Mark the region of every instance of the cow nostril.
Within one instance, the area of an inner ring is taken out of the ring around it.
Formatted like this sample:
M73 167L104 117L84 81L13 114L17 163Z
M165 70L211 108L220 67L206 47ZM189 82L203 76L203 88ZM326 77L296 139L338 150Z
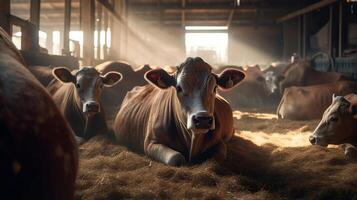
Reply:
M314 136L310 136L309 139L310 143L312 144L316 144L316 138Z

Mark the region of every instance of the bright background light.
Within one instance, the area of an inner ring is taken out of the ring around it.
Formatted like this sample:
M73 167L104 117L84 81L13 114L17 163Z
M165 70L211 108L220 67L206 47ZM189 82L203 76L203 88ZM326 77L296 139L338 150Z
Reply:
M226 26L185 26L185 30L209 30L207 31L212 30L228 30L228 27Z
M217 64L224 63L228 62L228 33L216 33L212 32L202 33L193 33L187 32L185 36L186 56L195 57L199 56L211 63Z

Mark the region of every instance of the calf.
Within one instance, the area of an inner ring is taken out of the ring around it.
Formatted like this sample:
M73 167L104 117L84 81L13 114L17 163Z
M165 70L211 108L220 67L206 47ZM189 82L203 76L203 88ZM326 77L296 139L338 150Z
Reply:
M70 124L76 135L77 142L80 143L100 133L106 133L108 129L103 108L101 102L101 94L103 86L110 87L114 85L120 81L122 77L120 73L116 72L109 72L102 76L94 67L82 67L81 69L71 72L66 68L61 67L53 69L53 76L63 83L52 96L54 100L61 110Z

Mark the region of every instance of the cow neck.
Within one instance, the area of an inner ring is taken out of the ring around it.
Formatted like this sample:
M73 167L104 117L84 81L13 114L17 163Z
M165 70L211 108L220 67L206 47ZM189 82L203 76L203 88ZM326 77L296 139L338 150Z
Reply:
M180 104L175 90L173 90L173 113L175 113L175 120L177 127L182 134L178 134L183 136L183 138L186 148L188 152L188 156L189 162L192 162L192 159L196 157L200 152L200 150L202 146L202 142L203 142L205 138L205 134L201 134L195 135L189 129L188 130L186 125L187 123L187 116L186 114L182 112L182 108Z
M177 125L177 129L182 133L183 139L186 147L189 152L191 145L192 134L191 131L187 129L187 116L181 111L183 110L181 106L178 98L175 89L171 89L172 91L173 112L174 113L175 123Z

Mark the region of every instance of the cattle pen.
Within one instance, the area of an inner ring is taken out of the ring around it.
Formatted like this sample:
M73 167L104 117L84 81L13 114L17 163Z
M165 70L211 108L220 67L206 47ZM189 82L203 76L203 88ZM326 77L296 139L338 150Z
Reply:
M357 0L0 0L0 199L78 200L161 199L272 199L357 199Z

